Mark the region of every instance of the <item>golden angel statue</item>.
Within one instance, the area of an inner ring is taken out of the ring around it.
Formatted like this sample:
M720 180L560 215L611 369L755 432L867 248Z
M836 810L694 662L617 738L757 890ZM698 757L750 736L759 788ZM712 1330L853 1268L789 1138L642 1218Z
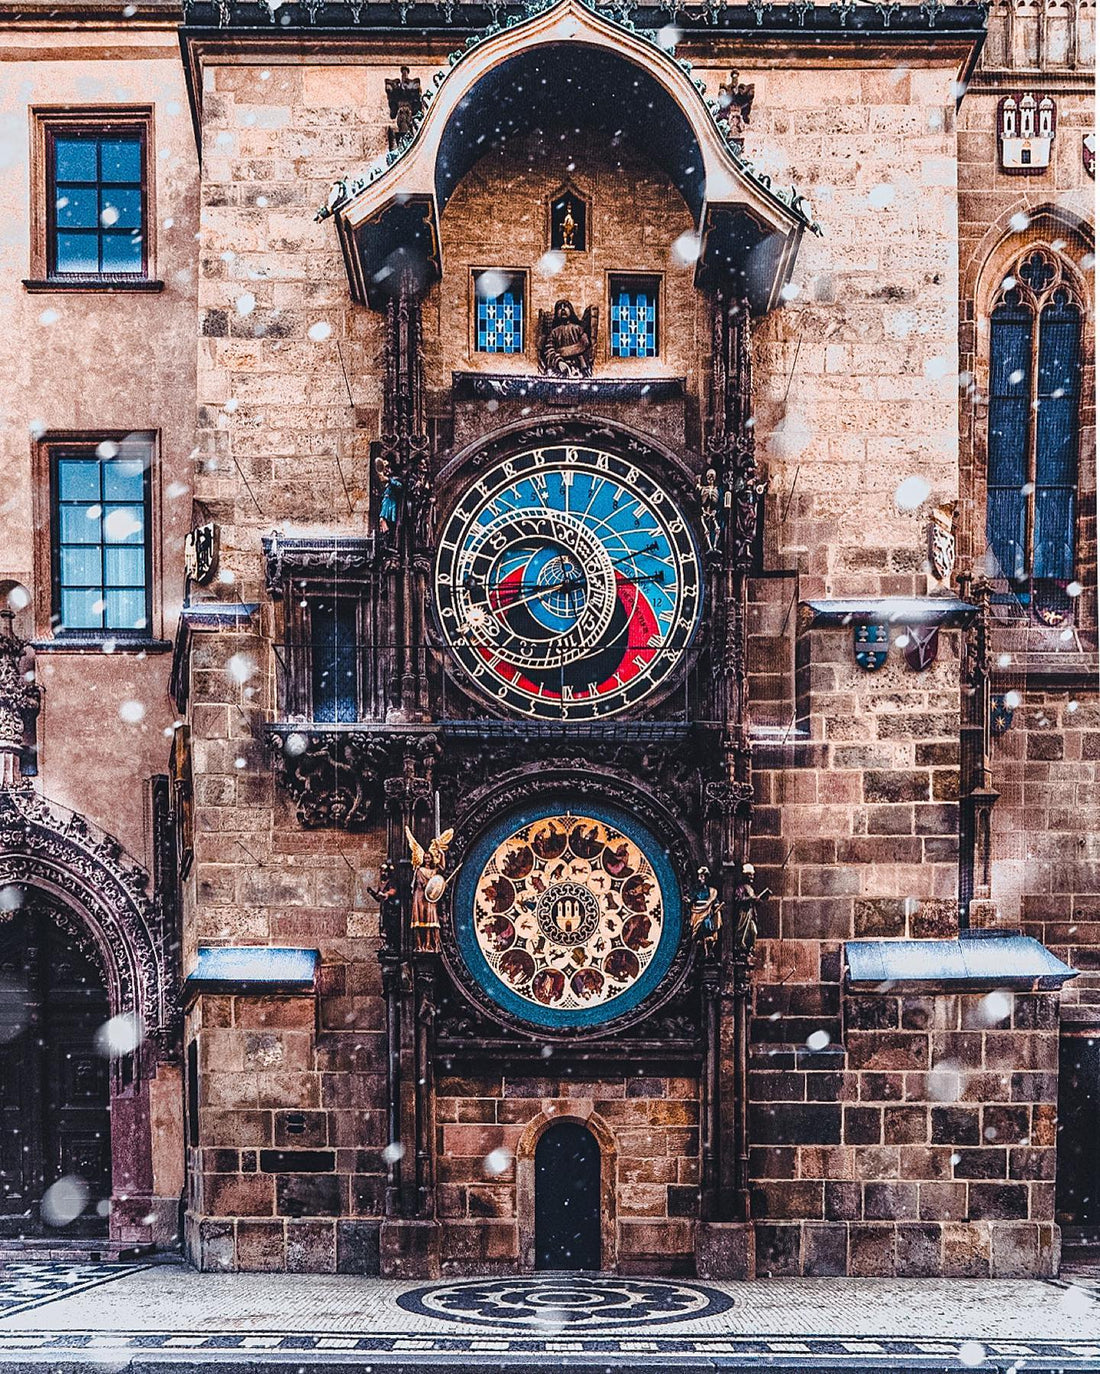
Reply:
M448 881L444 874L446 851L453 838L454 831L450 828L433 838L426 852L406 825L405 832L409 844L411 860L414 871L411 922L416 952L437 952L439 948L439 926L437 906L444 893Z

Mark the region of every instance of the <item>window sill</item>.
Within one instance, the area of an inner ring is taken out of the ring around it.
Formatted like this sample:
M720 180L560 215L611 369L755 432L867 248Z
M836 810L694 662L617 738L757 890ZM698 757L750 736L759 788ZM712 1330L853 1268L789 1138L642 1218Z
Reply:
M32 640L30 645L36 653L70 652L75 653L104 653L107 643L113 644L112 653L169 653L173 647L170 641L157 638L106 634L75 634Z
M29 294L50 293L129 293L161 293L165 287L164 281L145 278L128 279L124 276L103 276L80 278L24 279L22 284Z

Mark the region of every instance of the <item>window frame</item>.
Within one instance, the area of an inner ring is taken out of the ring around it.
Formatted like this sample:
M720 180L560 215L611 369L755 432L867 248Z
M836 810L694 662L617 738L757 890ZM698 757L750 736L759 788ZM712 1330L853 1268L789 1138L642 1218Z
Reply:
M31 245L30 276L23 281L27 291L161 291L164 285L156 279L156 227L154 132L152 105L90 106L32 107L31 188ZM136 134L140 137L141 160L142 267L140 272L69 273L56 271L56 179L54 150L57 139L67 136L105 137Z
M165 651L172 646L160 638L162 611L159 589L162 572L159 487L159 434L153 430L117 430L105 431L49 431L36 441L33 455L35 538L35 650L99 650L110 640L118 651ZM143 501L146 522L144 551L146 626L141 628L60 627L60 495L57 468L58 458L83 451L100 461L95 451L102 442L141 443L149 456L143 471Z
M278 704L278 719L303 720L311 726L332 727L355 724L369 718L372 686L368 652L369 611L365 588L356 582L335 584L330 576L314 577L290 574L282 593L284 634L281 699ZM314 608L317 603L333 603L339 601L352 603L355 626L356 714L354 721L322 721L316 715L314 660Z
M1071 493L1071 530L1073 566L1067 584L1079 576L1082 554L1080 535L1082 420L1081 409L1085 387L1085 353L1089 314L1075 274L1064 258L1047 242L1033 239L1013 255L1006 270L1002 271L990 304L987 320L985 363L987 382L986 413L983 427L984 547L994 554L991 520L993 492L1011 489L991 482L994 401L996 318L999 309L1019 310L1028 320L1029 369L1026 378L1027 394L1019 398L1026 403L1023 461L1023 548L1024 576L1017 579L1010 570L999 569L1008 591L996 591L995 600L1021 606L1030 621L1051 627L1075 623L1078 618L1072 597L1062 606L1048 605L1044 611L1037 593L1037 584L1058 584L1061 579L1035 576L1035 541L1039 491L1068 489ZM1039 482L1039 407L1041 400L1040 360L1042 356L1044 314L1054 306L1059 293L1067 297L1066 306L1076 312L1077 387L1071 425L1073 456L1073 484ZM1020 271L1037 255L1051 271L1037 291Z
M616 271L608 271L606 278L606 329L604 350L608 361L615 364L642 365L657 361L662 357L664 302L664 274L656 271ZM614 352L612 348L612 307L617 291L623 283L647 284L653 287L655 306L654 335L654 352L643 356L625 356Z
M529 350L531 306L529 272L524 268L515 268L504 266L484 266L470 267L469 292L469 352L471 359L526 359ZM490 352L478 349L478 327L477 310L478 304L477 283L479 276L489 272L498 273L521 285L522 293L521 341L519 349L513 352Z

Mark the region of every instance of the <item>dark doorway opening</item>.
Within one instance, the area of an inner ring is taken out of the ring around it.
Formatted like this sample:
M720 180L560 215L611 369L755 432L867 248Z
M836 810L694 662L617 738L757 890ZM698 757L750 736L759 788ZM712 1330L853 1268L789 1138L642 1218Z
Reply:
M110 1082L108 1058L96 1048L96 1035L110 1015L108 997L94 947L69 911L43 894L28 890L21 905L0 922L0 1236L97 1236L107 1234L106 1208L100 1205L111 1196ZM42 1198L59 1179L74 1180L55 1192L43 1215Z
M591 1131L579 1122L563 1121L550 1126L539 1139L535 1153L535 1267L539 1270L599 1270L601 1266L601 1236L600 1191L601 1159L599 1145Z
M1062 1034L1060 1045L1056 1203L1056 1219L1063 1228L1064 1247L1067 1253L1081 1244L1093 1248L1100 1244L1100 1115L1100 1033L1087 1034Z

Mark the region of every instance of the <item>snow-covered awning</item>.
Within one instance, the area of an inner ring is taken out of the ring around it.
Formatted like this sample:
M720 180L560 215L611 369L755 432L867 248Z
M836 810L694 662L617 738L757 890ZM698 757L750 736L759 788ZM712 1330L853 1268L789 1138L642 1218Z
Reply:
M1077 973L1036 940L1021 933L970 932L952 940L859 940L845 942L848 986L861 990L893 990L899 987L941 988L956 991L966 988L1056 989Z
M185 981L185 991L192 995L205 991L223 992L313 992L320 955L316 949L254 946L242 947L223 946L199 949L195 968Z

